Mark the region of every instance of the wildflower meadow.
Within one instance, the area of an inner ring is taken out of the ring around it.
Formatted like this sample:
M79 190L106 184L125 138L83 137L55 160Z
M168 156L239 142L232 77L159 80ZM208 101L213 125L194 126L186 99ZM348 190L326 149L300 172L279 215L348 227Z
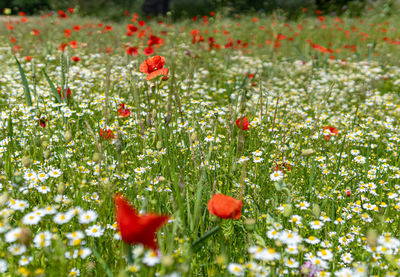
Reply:
M79 16L74 8L32 16L4 9L0 24L0 276L264 276L400 276L400 58L400 13L390 13L379 4L369 3L358 17L345 13L338 16L304 8L297 19L288 19L278 11L269 15L254 13L230 16L218 11L176 21L169 16L150 18L126 11L118 22Z

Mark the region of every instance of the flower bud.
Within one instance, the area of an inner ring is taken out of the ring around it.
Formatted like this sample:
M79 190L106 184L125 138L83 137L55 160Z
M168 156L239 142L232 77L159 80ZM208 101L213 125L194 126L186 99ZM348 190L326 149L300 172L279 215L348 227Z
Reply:
M292 204L286 204L286 206L284 208L283 213L284 217L290 217L292 214L293 208Z
M20 234L20 236L18 238L21 243L28 247L30 245L32 238L32 234L29 228L25 227L22 227Z
M244 222L245 224L246 229L250 231L254 230L255 225L256 221L255 219L251 218L246 218Z
M312 213L316 219L317 218L320 216L321 210L320 206L316 203L314 203L312 207Z
M306 149L301 151L301 156L307 157L312 155L316 152L312 149Z
M47 150L43 152L43 155L45 159L47 159L51 157L51 152L48 150Z
M100 153L97 152L93 154L92 160L96 163L100 163L104 158L104 156Z
M368 245L372 248L377 246L378 235L377 231L373 229L369 229L367 232L366 237Z
M63 183L59 183L57 186L57 190L58 194L61 194L62 195L65 189L65 185Z
M191 140L194 141L195 141L199 138L198 137L196 132L193 132L191 136Z
M162 141L158 141L156 145L156 147L158 150L162 149L163 146Z
M23 166L27 168L30 167L31 163L31 158L30 160L29 156L24 156L21 158L21 162Z
M173 266L174 261L172 256L168 255L164 255L166 256L162 256L161 261L162 265L163 265L167 267L171 266L172 264Z
M68 143L73 139L73 135L71 131L69 131L69 130L65 132L64 136L64 140Z
M7 203L8 201L9 196L8 192L5 192L1 194L0 197L0 207L1 207Z
M15 171L17 172L14 172L12 179L15 184L20 185L24 182L24 180L23 176L21 172Z

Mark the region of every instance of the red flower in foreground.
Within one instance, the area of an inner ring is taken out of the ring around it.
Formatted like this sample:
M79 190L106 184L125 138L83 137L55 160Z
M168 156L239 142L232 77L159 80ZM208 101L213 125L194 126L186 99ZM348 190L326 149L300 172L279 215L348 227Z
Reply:
M140 66L140 72L150 74L147 76L147 80L150 80L160 75L167 76L169 69L167 68L163 68L165 63L165 58L161 56L154 56L150 58L149 58L143 62Z
M208 205L208 209L210 213L224 219L239 219L241 215L242 202L232 197L221 194L216 194L209 200Z
M100 134L101 138L106 140L114 138L114 134L113 134L112 130L109 129L105 130L107 129L102 129L101 127L100 132Z
M61 97L61 99L64 99L65 96L68 100L70 98L71 94L71 90L68 88L67 87L66 92L66 94L64 89L64 92L61 96L61 87L58 87L58 93Z
M139 215L135 209L120 195L116 195L114 198L115 207L116 209L115 213L118 226L123 241L129 244L141 244L146 247L157 251L157 246L155 234L158 229L167 222L168 216L163 215L151 214Z
M330 134L330 135L325 135L325 139L328 140L329 140L331 135L333 136L339 135L338 134L338 130L336 128L329 126L324 126L324 128L323 126L324 130L329 130Z
M124 117L128 117L130 114L130 110L125 108L125 106L123 102L122 104L121 102L120 107L118 110L119 116Z
M245 117L243 117L236 120L236 125L242 130L247 130L249 129L248 125L249 125L248 119Z

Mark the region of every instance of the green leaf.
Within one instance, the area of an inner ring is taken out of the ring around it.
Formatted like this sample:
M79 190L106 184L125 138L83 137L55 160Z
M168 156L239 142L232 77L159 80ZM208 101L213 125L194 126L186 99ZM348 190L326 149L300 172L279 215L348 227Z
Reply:
M14 57L16 61L20 72L22 83L24 87L25 93L26 102L28 106L32 106L32 102L31 95L28 83L25 72L24 72L23 68L22 68L20 63L16 57L14 55Z
M42 71L44 74L47 80L47 81L49 84L55 98L57 99L58 103L61 103L61 99L60 95L59 95L57 90L54 85L54 84L51 80L47 74L44 69Z

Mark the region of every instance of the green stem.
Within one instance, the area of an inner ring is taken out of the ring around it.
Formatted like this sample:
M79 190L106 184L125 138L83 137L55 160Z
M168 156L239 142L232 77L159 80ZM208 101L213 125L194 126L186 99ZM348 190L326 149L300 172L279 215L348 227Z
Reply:
M201 246L203 242L205 242L207 239L220 230L220 225L218 225L216 226L206 233L201 237L195 241L192 245L192 249L195 251L197 247Z

